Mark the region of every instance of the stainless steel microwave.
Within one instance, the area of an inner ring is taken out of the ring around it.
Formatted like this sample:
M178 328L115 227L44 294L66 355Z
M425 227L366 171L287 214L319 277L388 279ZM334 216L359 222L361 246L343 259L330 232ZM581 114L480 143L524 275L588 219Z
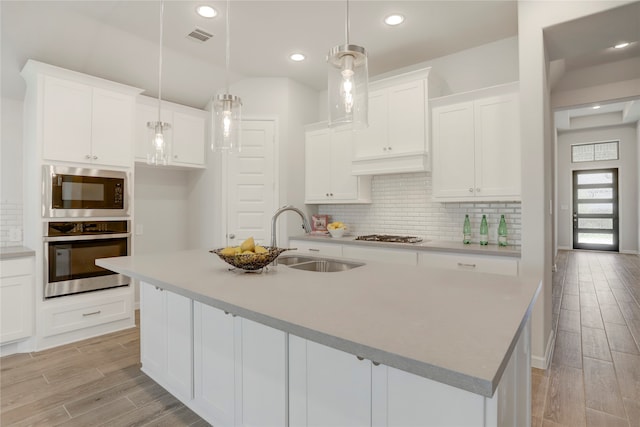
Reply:
M129 173L122 171L118 171L84 168L79 168L51 165L44 165L43 170L43 199L42 213L43 217L55 218L96 217L129 217Z

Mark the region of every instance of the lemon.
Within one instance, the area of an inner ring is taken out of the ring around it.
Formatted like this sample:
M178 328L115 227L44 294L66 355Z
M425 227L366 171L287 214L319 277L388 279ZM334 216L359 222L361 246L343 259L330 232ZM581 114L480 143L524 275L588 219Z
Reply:
M240 246L241 252L245 252L248 251L253 252L255 248L255 243L253 237L248 237L245 241L244 240Z
M220 254L226 256L232 256L236 254L236 249L233 247L226 247L220 251Z
M265 248L261 246L257 245L259 246L255 246L254 252L257 254L266 253L270 252Z

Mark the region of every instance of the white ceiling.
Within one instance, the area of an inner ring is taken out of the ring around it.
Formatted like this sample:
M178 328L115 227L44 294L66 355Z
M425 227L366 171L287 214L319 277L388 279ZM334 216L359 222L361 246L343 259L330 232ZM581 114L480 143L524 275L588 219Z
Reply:
M2 96L21 98L24 88L18 73L28 58L143 88L154 97L157 92L158 43L159 35L159 1L12 1L2 0L0 4L2 24ZM517 1L447 1L351 0L351 42L367 48L371 76L505 38L517 35ZM326 88L326 54L331 47L345 42L345 1L319 0L275 1L271 0L232 1L231 6L231 61L232 81L242 77L289 77L318 90ZM197 107L203 107L211 95L224 86L225 42L225 1L165 1L165 46L163 76L163 97ZM195 15L195 6L202 3L212 4L220 13L216 18L206 19ZM197 43L185 37L196 26L215 35L206 43ZM405 14L406 20L402 26L392 28L383 24L383 17L392 12ZM287 58L293 51L302 51L308 58L304 63L294 63Z

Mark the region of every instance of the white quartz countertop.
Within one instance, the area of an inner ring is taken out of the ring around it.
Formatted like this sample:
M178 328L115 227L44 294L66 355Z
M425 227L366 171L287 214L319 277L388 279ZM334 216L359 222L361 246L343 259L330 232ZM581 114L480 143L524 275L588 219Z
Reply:
M29 248L22 246L12 246L8 247L0 247L0 260L28 257L35 256L35 251Z
M140 255L96 260L97 265L135 278L240 316L331 347L478 394L491 397L500 381L503 371L529 315L540 286L540 279L394 265L374 262L343 272L325 273L296 270L280 264L261 274L240 273L227 270L229 265L204 249L171 253Z
M461 253L480 255L499 256L521 258L520 246L511 245L503 247L493 244L482 246L478 242L465 245L461 242L430 240L425 238L422 242L414 243L395 243L385 242L356 240L356 236L346 236L339 238L334 238L328 235L314 235L307 234L303 235L291 236L290 240L306 241L328 243L356 245L422 251L429 251Z

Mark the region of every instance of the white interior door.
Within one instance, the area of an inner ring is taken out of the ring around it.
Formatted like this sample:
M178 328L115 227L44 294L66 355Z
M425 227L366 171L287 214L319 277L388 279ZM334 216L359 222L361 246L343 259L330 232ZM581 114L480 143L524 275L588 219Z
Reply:
M257 243L268 245L270 240L270 216L275 212L277 203L276 184L275 125L274 121L246 120L242 122L241 153L225 155L227 164L223 173L227 180L226 193L227 207L227 245L233 246L238 245L246 238L253 237Z

